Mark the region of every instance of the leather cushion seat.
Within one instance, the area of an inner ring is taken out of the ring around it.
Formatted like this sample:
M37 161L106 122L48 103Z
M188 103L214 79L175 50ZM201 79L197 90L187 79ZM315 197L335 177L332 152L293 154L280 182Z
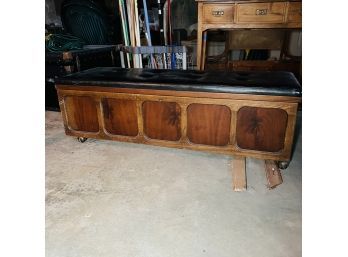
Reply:
M68 75L57 79L55 84L64 84L80 86L85 86L83 85L123 88L150 89L163 90L189 91L204 92L245 94L269 95L290 96L301 97L301 86L295 77L292 72L276 71L231 72L215 71L177 70L134 69L128 69L113 67L99 67Z

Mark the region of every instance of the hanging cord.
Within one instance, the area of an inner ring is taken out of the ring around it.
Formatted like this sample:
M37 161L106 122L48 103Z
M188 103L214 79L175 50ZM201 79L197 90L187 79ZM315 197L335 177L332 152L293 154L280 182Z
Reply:
M45 41L46 49L51 52L58 52L82 49L85 44L86 46L86 43L81 39L77 37L71 35L63 34L50 34L46 37Z

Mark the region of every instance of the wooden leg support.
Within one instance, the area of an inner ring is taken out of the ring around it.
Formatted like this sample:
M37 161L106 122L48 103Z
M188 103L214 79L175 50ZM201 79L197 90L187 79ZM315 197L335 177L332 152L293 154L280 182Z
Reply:
M232 172L233 186L233 190L236 191L245 191L246 189L246 172L245 157L234 156L233 160L232 161Z
M283 183L283 182L280 170L277 165L275 161L269 160L265 160L265 167L267 182L268 182L267 187L270 189L272 189Z

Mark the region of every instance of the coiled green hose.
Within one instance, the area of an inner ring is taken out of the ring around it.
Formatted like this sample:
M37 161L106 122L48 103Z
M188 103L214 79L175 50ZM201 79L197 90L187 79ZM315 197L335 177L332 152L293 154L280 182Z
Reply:
M50 34L46 37L45 41L46 49L51 52L58 52L82 49L83 47L86 43L81 39L77 37L71 35L61 34Z

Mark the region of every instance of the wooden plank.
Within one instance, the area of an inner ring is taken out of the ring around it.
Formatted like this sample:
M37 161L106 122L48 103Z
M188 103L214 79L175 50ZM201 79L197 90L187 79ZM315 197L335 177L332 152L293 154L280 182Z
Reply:
M180 103L181 113L181 137L180 141L184 144L187 143L188 138L187 137L187 111L188 105L186 104Z
M203 35L202 26L202 21L203 9L203 5L202 3L198 3L198 17L197 34L197 69L200 70L201 70L201 66L202 50L202 33Z
M238 156L234 156L233 158L232 165L232 172L233 190L236 191L245 191L247 187L246 180L245 157Z
M272 160L265 160L265 167L267 182L268 183L267 186L269 189L272 189L283 183L283 182L280 170L276 164L276 162Z

